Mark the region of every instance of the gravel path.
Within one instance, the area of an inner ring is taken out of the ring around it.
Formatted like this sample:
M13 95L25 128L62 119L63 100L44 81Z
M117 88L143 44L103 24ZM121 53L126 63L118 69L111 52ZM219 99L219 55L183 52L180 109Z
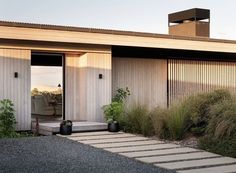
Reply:
M172 171L163 170L148 164L146 164L114 154L98 149L75 142L70 140L55 136L44 136L42 137L33 137L14 139L0 139L0 145L1 149L0 154L0 172L10 172L25 173L29 172L40 173L50 172L57 173L63 172L90 173L153 173L171 173Z

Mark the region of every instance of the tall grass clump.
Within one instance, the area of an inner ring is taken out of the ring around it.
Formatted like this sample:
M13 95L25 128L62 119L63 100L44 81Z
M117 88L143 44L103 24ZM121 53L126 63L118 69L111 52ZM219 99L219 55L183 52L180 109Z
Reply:
M200 148L213 152L224 155L234 157L236 157L236 98L232 97L231 99L225 99L210 107L209 115L211 118L206 129L206 132L204 136L200 138L199 143Z
M227 90L223 89L219 89L212 92L207 93L203 93L195 95L193 95L189 97L182 102L182 105L185 105L186 111L185 109L186 116L190 117L191 122L189 122L191 125L190 130L193 134L202 135L204 134L208 125L210 118L211 120L211 115L209 112L211 107L216 104L222 101L223 100L231 100L231 93Z
M170 135L167 123L168 121L169 114L169 110L164 108L163 108L158 107L154 109L151 113L151 117L152 121L155 134L156 135L160 138L162 139L166 139L170 137Z
M184 136L188 130L190 125L189 122L190 122L189 119L190 119L188 115L187 113L186 115L187 109L187 108L185 105L181 104L177 105L176 105L170 108L169 112L170 112L168 117L167 126L169 130L170 138L176 140L184 139L183 138Z
M184 105L180 104L172 106L170 109L158 108L154 109L154 110L151 114L153 124L155 132L155 133L158 137L166 139L179 140L183 138L187 131L189 127L189 118L186 113L186 108Z
M151 120L151 116L150 118L149 112L146 106L145 105L137 104L135 105L134 105L130 108L128 108L123 121L122 126L124 130L124 131L134 133L142 134L145 136L149 136L153 135L153 126Z

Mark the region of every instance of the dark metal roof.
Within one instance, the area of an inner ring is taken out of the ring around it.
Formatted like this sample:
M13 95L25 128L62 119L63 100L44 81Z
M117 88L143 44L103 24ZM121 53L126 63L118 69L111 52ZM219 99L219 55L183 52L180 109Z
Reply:
M187 10L174 13L169 14L168 17L169 23L181 23L185 20L197 20L210 19L210 10L208 9L204 9L195 8Z
M184 40L203 41L213 42L226 43L231 43L236 44L236 41L234 40L214 39L210 38L196 37L192 37L178 36L163 34L152 33L138 32L131 31L111 30L106 29L86 28L80 27L64 26L54 25L42 24L26 23L18 22L4 21L0 21L0 26L15 27L27 28L46 29L53 30L70 31L81 32L94 33L111 34L118 35L137 36L145 37L160 38L175 39Z

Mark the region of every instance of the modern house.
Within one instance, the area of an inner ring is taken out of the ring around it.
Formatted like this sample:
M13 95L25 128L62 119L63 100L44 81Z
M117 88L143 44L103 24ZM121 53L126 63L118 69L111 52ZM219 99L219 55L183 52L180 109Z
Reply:
M236 91L236 41L216 39L209 38L210 34L210 11L205 9L190 9L190 10L174 13L169 15L169 35L124 31L109 30L48 25L0 21L0 99L8 98L14 102L16 111L17 126L17 130L30 130L31 128L33 102L31 96L31 66L37 65L54 66L61 66L63 75L63 98L61 102L63 106L61 113L64 119L68 119L76 121L87 121L104 122L103 113L101 107L106 104L110 103L113 94L117 88L123 87L127 87L131 90L131 95L128 99L128 104L138 103L145 104L150 108L158 106L166 107L175 101L187 95L197 92L207 91L218 88L228 88Z

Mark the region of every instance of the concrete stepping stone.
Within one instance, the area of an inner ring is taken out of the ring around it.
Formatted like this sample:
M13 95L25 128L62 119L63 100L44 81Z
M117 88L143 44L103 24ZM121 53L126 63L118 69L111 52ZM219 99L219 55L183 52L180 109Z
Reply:
M86 144L92 144L107 143L111 143L120 142L124 142L135 141L148 140L148 138L142 137L128 137L126 138L122 138L106 139L90 140L83 141L82 139L82 141L76 140L76 141ZM70 139L73 140L75 139Z
M145 151L149 150L162 149L175 148L180 147L180 145L172 144L160 144L156 145L151 145L141 146L125 147L113 148L109 148L105 149L105 150L115 153L124 152L139 151Z
M85 140L89 140L104 139L111 139L115 138L130 137L136 137L136 136L131 134L127 134L123 133L125 134L115 134L107 135L91 136L72 136L67 138L73 138L75 140L80 140L78 141Z
M147 145L146 146L154 144L161 144L165 142L154 140L143 140L141 141L126 142L116 143L110 143L96 144L92 144L92 146L99 148L107 148L122 147L137 146L143 146Z
M82 136L80 137L85 136L92 136L105 135L109 135L120 134L124 134L124 132L118 132L114 133L106 131L98 131L94 132L85 132L77 133L73 133L70 135L68 136Z
M156 156L144 157L138 158L136 159L147 163L151 163L166 162L177 161L181 160L194 159L201 159L215 157L220 157L220 155L215 154L207 152L199 152L195 153L179 154L172 155L160 156Z
M140 157L160 155L174 154L181 153L195 152L199 152L201 151L196 149L185 147L181 148L177 148L171 149L160 150L144 151L129 152L119 153L120 154L124 156L126 156L130 158Z
M191 168L205 166L210 166L222 164L236 163L236 159L225 157L222 157L218 158L212 158L199 160L183 161L178 162L164 163L155 164L155 166L156 166L169 169L175 169L173 170L180 169Z
M236 164L232 164L234 165L217 166L216 167L204 168L195 169L180 171L176 171L179 173L235 173L236 171Z

